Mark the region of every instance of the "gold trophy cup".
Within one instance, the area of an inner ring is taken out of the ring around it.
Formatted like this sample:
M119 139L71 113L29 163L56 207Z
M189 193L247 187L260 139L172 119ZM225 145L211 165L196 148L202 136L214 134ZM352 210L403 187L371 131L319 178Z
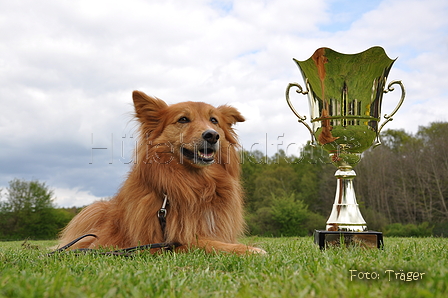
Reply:
M290 83L287 88L286 95L287 103L300 122L304 124L310 132L312 145L318 144L329 153L331 162L338 168L335 174L337 181L337 188L332 211L326 225L326 230L316 230L314 235L316 243L323 249L328 245L355 244L366 247L383 247L383 241L382 233L368 230L367 225L359 210L352 181L356 175L353 167L360 161L362 152L373 146L380 145L379 134L386 123L392 120L393 115L398 111L405 97L405 90L401 81L393 81L385 87L388 74L395 60L390 59L382 47L373 47L365 51L357 54L342 54L328 48L318 48L309 60L301 61L294 59L302 73L306 88L305 91L298 83ZM395 109L389 115L384 115L385 120L380 126L381 110L383 94L394 90L393 85L400 85L402 93L400 100ZM311 126L306 121L306 117L299 114L294 107L290 99L289 94L292 87L296 87L296 92L308 95Z

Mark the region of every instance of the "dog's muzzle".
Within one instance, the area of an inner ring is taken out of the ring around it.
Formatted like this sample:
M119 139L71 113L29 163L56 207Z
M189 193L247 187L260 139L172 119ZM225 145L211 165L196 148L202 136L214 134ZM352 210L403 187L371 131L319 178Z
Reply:
M206 165L214 163L216 153L218 147L219 133L213 130L207 130L202 133L202 141L198 143L194 144L193 150L185 149L187 148L182 148L182 154L187 158L193 161L194 163Z

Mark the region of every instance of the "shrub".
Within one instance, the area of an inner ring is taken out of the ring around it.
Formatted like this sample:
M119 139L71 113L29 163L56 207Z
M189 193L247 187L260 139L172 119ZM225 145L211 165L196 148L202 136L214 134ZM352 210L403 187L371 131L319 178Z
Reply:
M448 237L448 222L444 222L442 223L438 223L434 225L433 234L435 236L444 237Z
M320 215L308 210L308 206L301 200L296 199L294 193L289 195L273 196L270 206L266 206L258 209L255 213L251 214L246 217L250 233L251 235L274 236L303 236L310 235L316 229L320 229L325 227L325 219Z
M384 236L407 237L426 237L431 236L434 226L430 226L428 222L424 222L418 225L412 224L408 224L404 225L400 223L396 223L385 226Z

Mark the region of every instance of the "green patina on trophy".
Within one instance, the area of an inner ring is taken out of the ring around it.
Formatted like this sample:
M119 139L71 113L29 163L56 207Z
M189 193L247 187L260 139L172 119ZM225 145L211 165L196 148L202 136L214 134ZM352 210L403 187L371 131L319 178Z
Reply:
M401 81L393 81L386 87L387 77L395 60L390 59L382 47L373 47L365 51L357 54L342 54L328 48L320 48L306 61L294 60L301 70L306 86L305 91L298 83L290 83L287 88L286 95L287 103L298 119L302 123L307 127L311 134L311 143L320 145L328 152L332 163L336 166L337 189L332 211L327 222L326 230L315 230L315 241L322 249L331 244L340 245L343 241L346 245L354 243L367 247L383 247L382 232L368 231L366 222L362 216L357 203L352 181L356 175L353 168L360 160L362 152L373 146L380 145L379 134L386 123L392 120L393 115L398 111L405 97L405 91ZM396 108L389 115L384 115L385 121L380 125L383 94L394 90L393 85L400 85L402 93L400 100ZM289 95L291 87L296 87L296 92L308 95L311 120L311 126L305 121L306 117L299 114L291 102Z

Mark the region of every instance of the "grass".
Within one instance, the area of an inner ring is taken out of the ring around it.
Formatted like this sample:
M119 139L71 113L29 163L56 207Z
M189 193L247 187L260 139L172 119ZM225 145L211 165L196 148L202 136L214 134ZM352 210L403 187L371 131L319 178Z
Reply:
M254 255L242 256L220 253L208 255L198 249L187 254L167 253L155 255L143 252L133 257L109 256L94 254L76 255L72 253L46 256L48 247L54 245L55 241L30 241L24 245L20 242L0 242L0 297L333 297L447 297L448 271L448 238L385 238L385 249L333 248L321 252L310 237L295 238L244 238L245 243L258 245L268 251L268 255L262 256Z

